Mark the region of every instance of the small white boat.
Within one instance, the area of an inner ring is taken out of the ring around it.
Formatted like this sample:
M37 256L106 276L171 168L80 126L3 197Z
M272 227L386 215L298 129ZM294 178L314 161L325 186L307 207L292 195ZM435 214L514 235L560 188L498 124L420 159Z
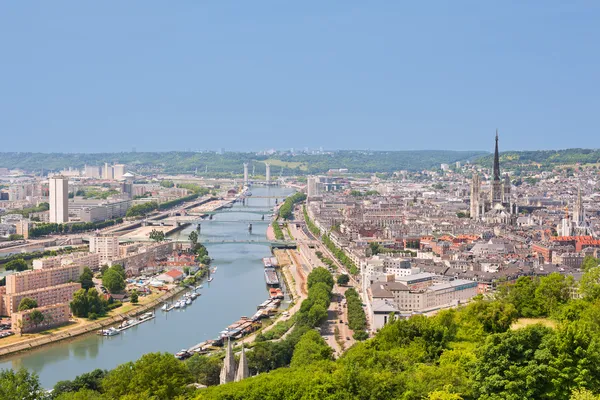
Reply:
M113 336L119 334L119 332L116 328L112 327L111 327L107 329L102 331L103 336Z
M196 292L194 292L195 293L192 293L191 297L193 298L191 299L195 299L200 296L200 294Z
M185 301L184 300L180 300L179 302L180 306L180 308L185 308L187 305Z
M178 301L174 303L174 308L179 308L181 307L181 303Z
M213 278L214 277L210 277L210 279L209 277L207 281L209 282L212 282Z
M166 311L168 309L168 305L166 302L161 308L161 310Z
M143 314L138 318L143 321L144 320L149 319L155 316L154 315L152 312L148 312Z
M185 303L187 304L185 305L191 305L192 303L192 302L191 298L188 298Z

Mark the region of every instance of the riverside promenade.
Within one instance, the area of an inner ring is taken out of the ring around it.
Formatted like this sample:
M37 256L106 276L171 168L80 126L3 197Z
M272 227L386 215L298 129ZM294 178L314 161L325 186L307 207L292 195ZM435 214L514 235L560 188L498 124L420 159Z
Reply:
M45 335L22 340L15 343L8 344L0 347L0 357L15 353L32 349L49 344L72 338L86 334L93 333L105 327L119 323L124 320L134 317L156 307L163 302L177 295L186 289L182 287L175 287L158 298L147 304L142 305L126 313L118 314L93 322L85 322L83 325L65 329L54 333L42 334Z

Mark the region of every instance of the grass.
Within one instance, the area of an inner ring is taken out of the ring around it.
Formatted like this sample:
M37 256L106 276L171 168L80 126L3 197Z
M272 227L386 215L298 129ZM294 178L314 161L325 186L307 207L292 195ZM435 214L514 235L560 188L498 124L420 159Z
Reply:
M551 320L547 318L520 318L512 324L511 327L512 330L518 329L532 325L539 324L554 329L556 328L556 322Z
M308 168L306 164L301 162L287 162L275 159L269 159L267 160L263 161L269 163L271 166L275 166L288 168L292 169L294 168L298 168L303 171L306 171Z

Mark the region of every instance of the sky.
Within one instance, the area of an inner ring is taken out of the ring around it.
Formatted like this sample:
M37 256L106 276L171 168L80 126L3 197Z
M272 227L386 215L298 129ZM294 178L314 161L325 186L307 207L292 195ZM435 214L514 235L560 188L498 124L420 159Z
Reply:
M600 105L600 1L375 1L314 1L140 0L66 1L56 0L42 2L8 1L0 3L0 151L67 152L210 150L250 151L297 148L394 150L437 149L493 151L495 129L500 129L500 150L522 150L600 147L599 115Z

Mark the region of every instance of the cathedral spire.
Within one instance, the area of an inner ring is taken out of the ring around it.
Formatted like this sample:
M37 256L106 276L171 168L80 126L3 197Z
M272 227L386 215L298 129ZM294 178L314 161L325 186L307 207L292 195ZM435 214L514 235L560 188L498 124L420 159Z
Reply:
M231 341L229 337L228 338L226 350L226 353L220 375L220 384L224 384L226 383L233 382L235 378L236 365L234 355L232 350Z
M242 348L237 371L235 378L235 382L238 382L248 377L249 377L249 370L244 347L243 342L242 344Z
M498 140L498 129L496 129L495 146L494 160L493 171L493 180L496 181L500 181L500 170L499 161Z

